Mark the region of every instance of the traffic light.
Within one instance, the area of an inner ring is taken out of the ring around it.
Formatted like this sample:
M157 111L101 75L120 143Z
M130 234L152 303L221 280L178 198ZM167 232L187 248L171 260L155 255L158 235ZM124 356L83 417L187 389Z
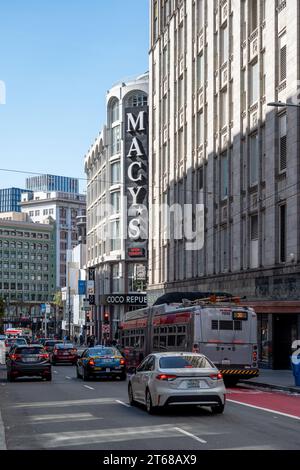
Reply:
M104 323L109 323L109 314L110 313L106 312L104 314Z
M95 305L95 295L89 295L89 305Z

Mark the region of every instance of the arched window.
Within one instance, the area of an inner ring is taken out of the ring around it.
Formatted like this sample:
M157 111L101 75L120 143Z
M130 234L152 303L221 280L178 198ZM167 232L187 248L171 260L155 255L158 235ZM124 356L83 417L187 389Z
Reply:
M126 101L126 105L129 107L138 107L147 106L148 102L148 98L146 94L141 92L136 92L138 93L133 93L129 95Z
M111 123L113 123L119 120L119 101L116 99L112 102L111 107Z

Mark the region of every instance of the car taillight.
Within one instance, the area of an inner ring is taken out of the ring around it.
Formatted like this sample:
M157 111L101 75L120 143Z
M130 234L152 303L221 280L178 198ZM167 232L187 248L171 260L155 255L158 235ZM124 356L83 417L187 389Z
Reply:
M160 374L156 376L156 379L166 381L171 381L176 379L177 377L176 375L164 374Z
M40 359L49 359L49 354L45 353L41 354L39 356Z
M257 351L253 351L252 357L253 361L253 362L257 362Z
M90 359L88 362L89 365L94 366L95 364L95 363L94 359Z
M222 380L223 378L223 377L222 373L218 373L216 374L211 374L210 377L211 379L216 380Z
M125 359L120 359L120 365L125 365Z

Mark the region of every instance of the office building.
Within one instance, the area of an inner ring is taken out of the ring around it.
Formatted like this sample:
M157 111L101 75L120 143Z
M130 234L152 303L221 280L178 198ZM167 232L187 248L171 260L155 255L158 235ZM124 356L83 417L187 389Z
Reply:
M29 190L18 188L13 187L11 188L0 189L0 213L5 212L21 212L20 206L19 204L21 200L21 195L24 191L25 192Z
M53 175L46 174L44 175L33 176L26 179L26 186L27 190L38 192L42 191L47 192L62 192L75 194L79 194L79 183L78 179L69 177Z

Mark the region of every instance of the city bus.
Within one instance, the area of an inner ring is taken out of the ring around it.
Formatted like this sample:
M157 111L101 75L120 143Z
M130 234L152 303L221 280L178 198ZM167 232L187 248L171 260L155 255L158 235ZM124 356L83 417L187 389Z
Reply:
M184 300L180 303L156 305L127 313L123 323L121 324L120 345L127 362L128 368L137 367L144 357L153 352L170 351L190 351L203 353L217 366L222 373L227 384L233 385L237 383L239 379L252 378L258 376L257 319L255 311L249 307L242 306L228 298L217 298L201 299L194 301Z

